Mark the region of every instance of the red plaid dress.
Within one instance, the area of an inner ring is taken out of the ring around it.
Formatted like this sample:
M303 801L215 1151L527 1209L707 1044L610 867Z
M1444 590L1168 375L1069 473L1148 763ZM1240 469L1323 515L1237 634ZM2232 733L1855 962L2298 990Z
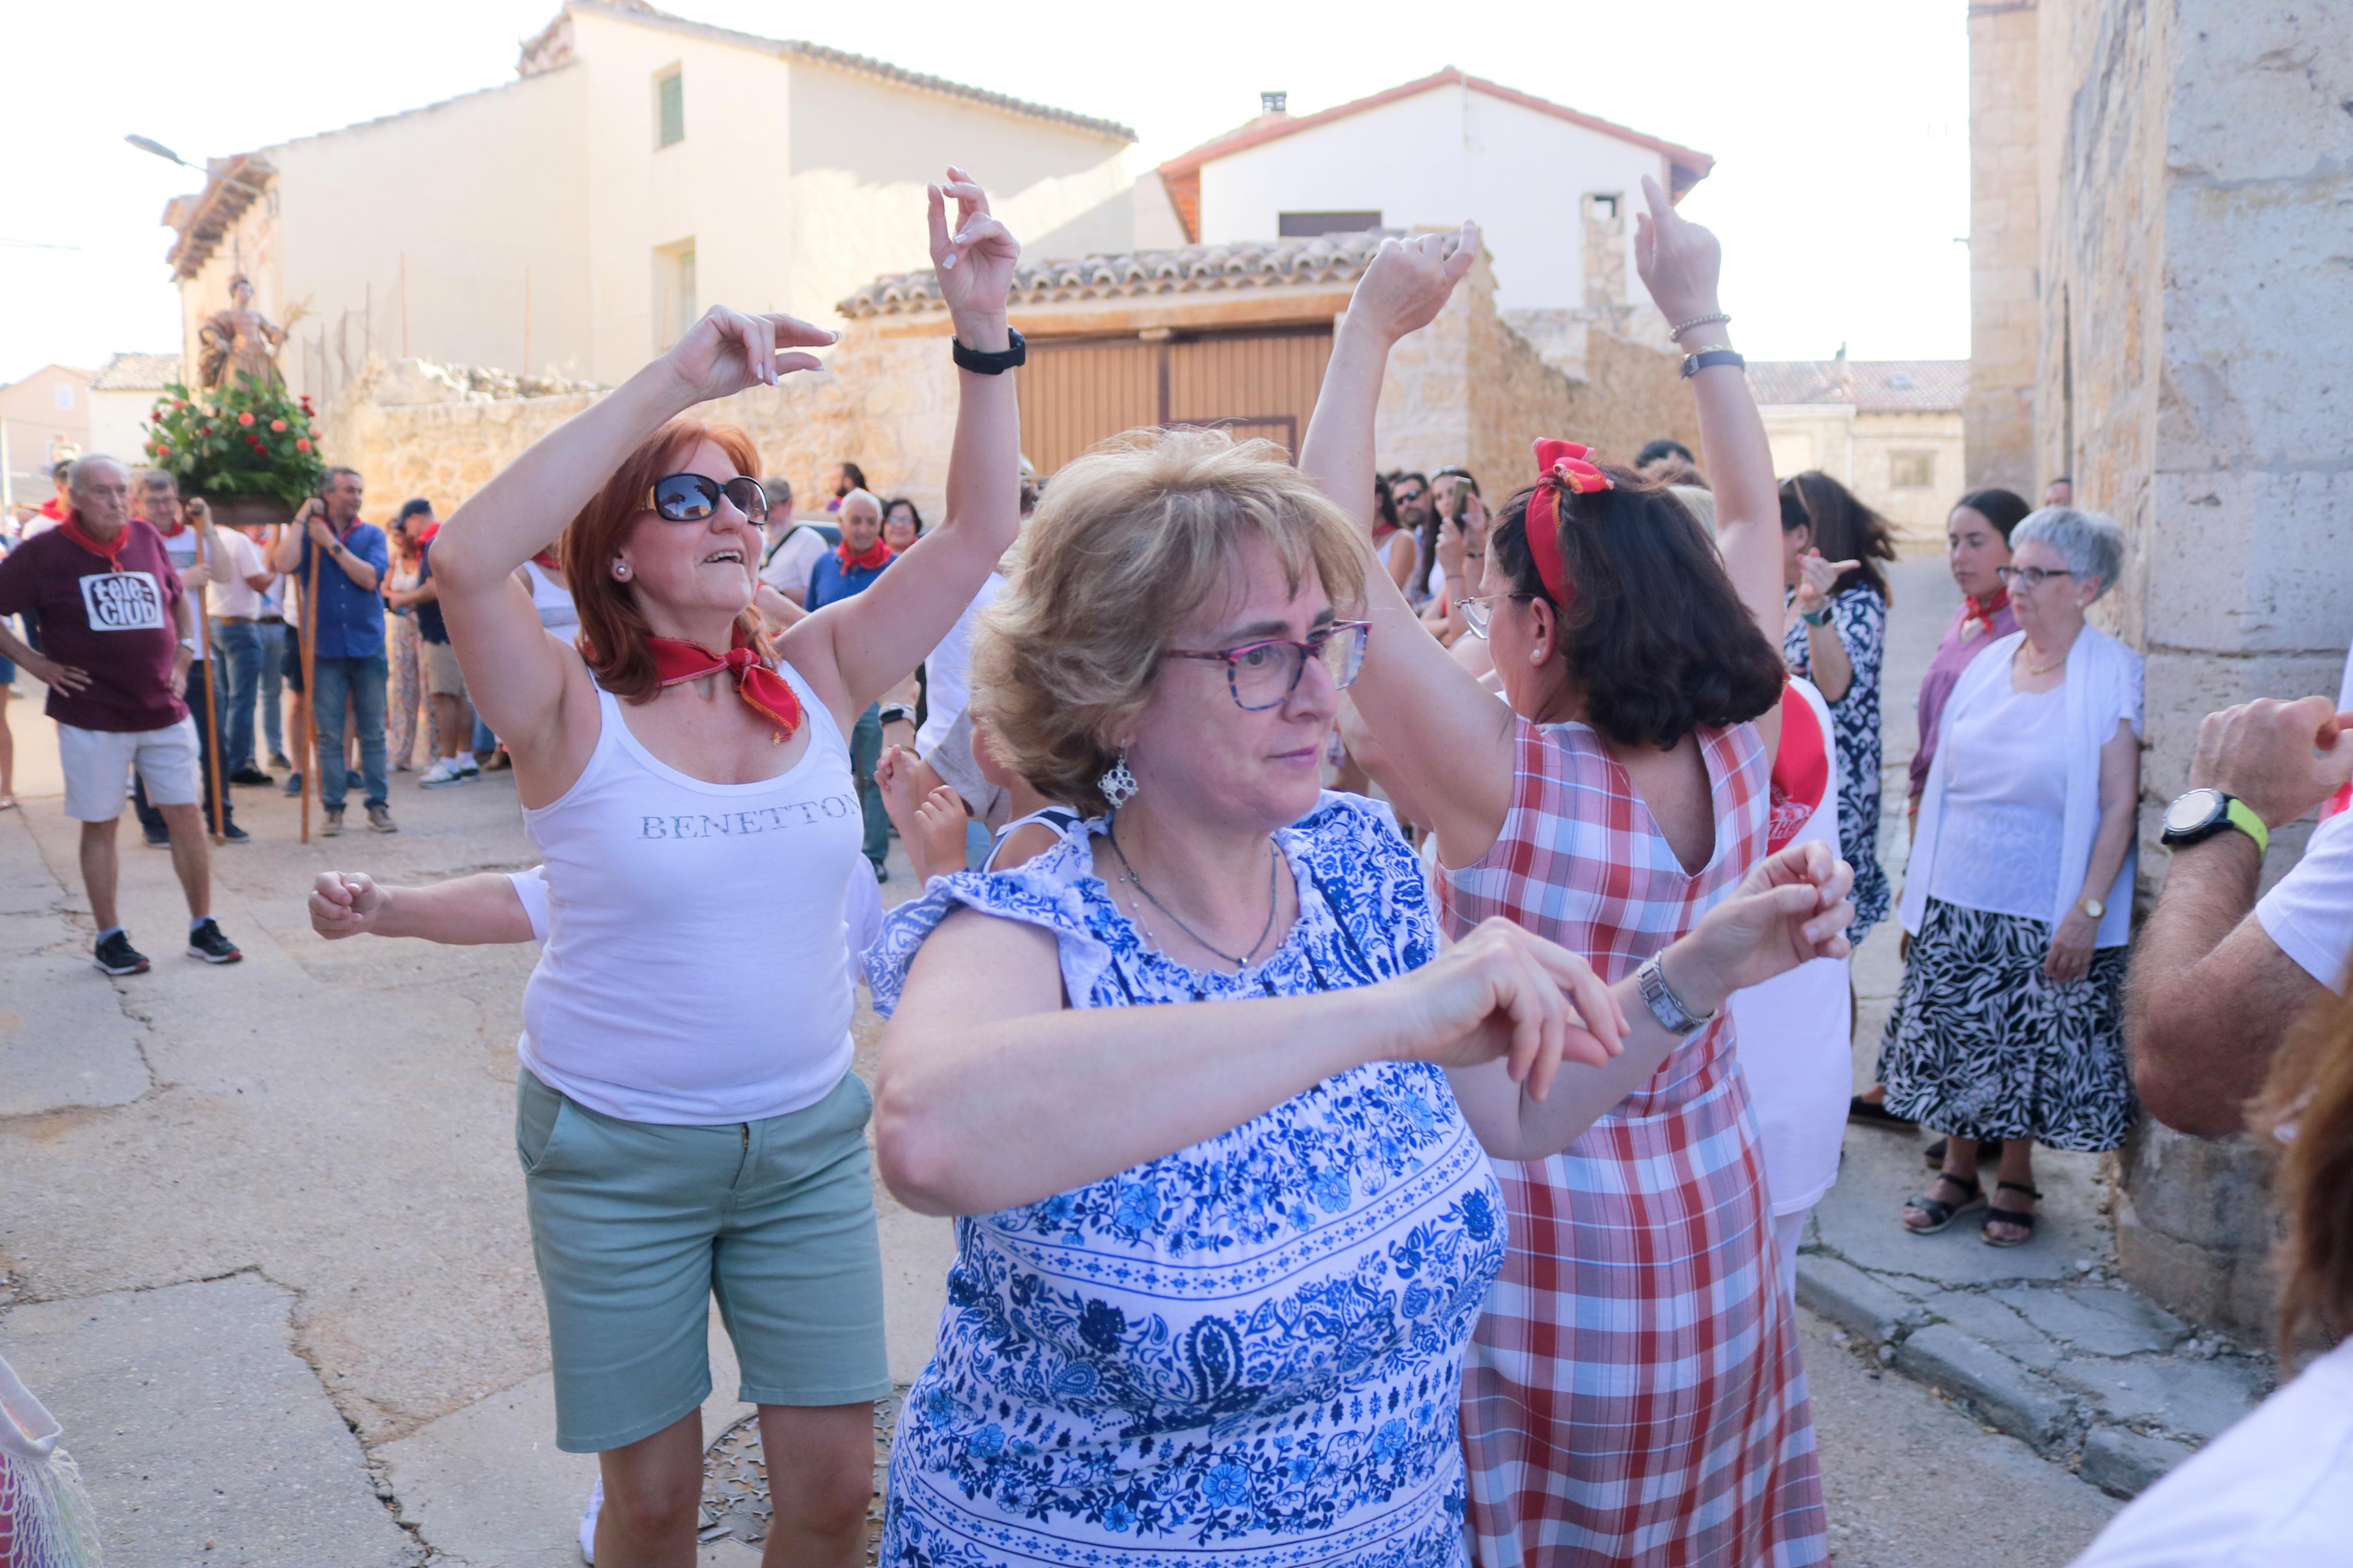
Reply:
M1677 1047L1651 1078L1561 1154L1537 1163L1494 1162L1508 1208L1510 1249L1465 1365L1462 1417L1475 1549L1483 1568L1542 1568L1588 1563L1792 1568L1828 1560L1810 1409L1791 1313L1779 1293L1763 1167L1727 1014ZM1752 724L1698 733L1716 808L1717 839L1709 866L1687 876L1624 772L1588 725L1518 725L1514 799L1499 840L1478 866L1440 877L1440 911L1454 936L1497 914L1582 954L1611 984L1693 927L1766 853L1768 762Z

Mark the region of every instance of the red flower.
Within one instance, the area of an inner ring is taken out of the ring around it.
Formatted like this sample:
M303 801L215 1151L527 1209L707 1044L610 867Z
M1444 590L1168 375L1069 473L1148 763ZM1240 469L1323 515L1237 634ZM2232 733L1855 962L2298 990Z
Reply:
M187 400L175 400L174 406L177 410L185 411L190 405Z
M288 428L288 423L283 418L272 420L269 427L274 433L284 433Z
M311 450L311 442L307 439L298 439L295 443L295 447L298 451L306 452Z
M249 412L242 412L237 416L237 422L242 426L251 426L255 422L255 416Z
M167 446L158 446L156 449L157 457L167 458L171 455L171 447Z

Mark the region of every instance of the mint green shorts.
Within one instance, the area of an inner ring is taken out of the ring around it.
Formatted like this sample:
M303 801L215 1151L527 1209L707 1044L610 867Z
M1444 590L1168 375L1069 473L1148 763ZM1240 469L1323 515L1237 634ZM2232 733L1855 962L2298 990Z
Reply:
M715 1294L743 1373L738 1397L748 1403L814 1407L871 1401L890 1394L877 1225L864 1131L873 1105L864 1083L850 1073L819 1103L788 1115L746 1123L693 1126L641 1123L608 1117L571 1100L523 1068L518 1075L517 1145L526 1179L529 1218L548 1312L560 1449L576 1453L616 1449L660 1431L699 1407L712 1391L708 1354L708 1303Z

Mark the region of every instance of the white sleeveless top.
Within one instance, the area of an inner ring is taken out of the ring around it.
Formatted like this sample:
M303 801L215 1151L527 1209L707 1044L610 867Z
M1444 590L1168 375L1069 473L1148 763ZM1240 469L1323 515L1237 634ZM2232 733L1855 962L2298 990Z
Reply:
M626 727L619 700L600 689L598 742L578 781L555 803L522 813L527 831L543 857L549 910L544 947L526 988L518 1050L523 1065L550 1086L597 1112L645 1123L710 1125L774 1118L818 1102L850 1070L853 1005L845 913L853 874L872 878L861 853L862 820L847 745L831 715L797 671L778 665L806 710L810 742L799 763L777 778L740 785L694 779L654 757Z
M567 586L533 562L526 562L523 568L529 583L534 609L544 629L560 633L577 626L579 616L574 598Z

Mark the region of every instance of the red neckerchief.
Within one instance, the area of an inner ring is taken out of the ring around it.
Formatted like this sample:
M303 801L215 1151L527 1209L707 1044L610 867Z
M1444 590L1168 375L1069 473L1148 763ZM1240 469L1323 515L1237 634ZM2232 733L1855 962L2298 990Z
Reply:
M1829 754L1820 721L1811 706L1794 684L1786 684L1780 704L1782 721L1780 740L1770 773L1767 853L1776 853L1791 842L1820 805L1828 789Z
M78 510L69 510L59 522L58 531L78 546L105 560L112 570L121 571L120 556L131 538L128 523L117 532L110 543L101 543L80 528Z
M1372 542L1377 551L1386 544L1387 541L1400 531L1397 526L1377 521L1374 526Z
M664 689L723 670L732 674L736 693L779 729L774 739L780 743L797 732L805 720L800 701L789 683L762 660L741 625L737 625L730 652L723 657L688 640L652 637L646 639L655 659L659 682Z
M560 556L554 549L549 548L539 552L531 558L533 563L550 574L559 574L561 569Z
M2010 596L2007 587L1999 585L1992 594L1982 598L1974 595L1965 596L1963 618L1960 626L1962 641L1971 640L1982 631L1989 631L1992 618L2010 605Z
M150 521L150 526L155 527L161 537L168 540L176 537L189 527L183 517L174 521L168 529L152 520L142 520Z
M835 553L845 571L873 571L881 569L892 557L892 552L878 535L874 542L865 552L853 556L846 538L836 547Z
M1561 494L1565 491L1580 495L1614 488L1614 480L1589 461L1590 448L1574 442L1546 438L1534 443L1541 477L1527 504L1524 522L1524 538L1540 579L1554 603L1565 611L1574 601L1575 585L1567 582L1559 542Z

